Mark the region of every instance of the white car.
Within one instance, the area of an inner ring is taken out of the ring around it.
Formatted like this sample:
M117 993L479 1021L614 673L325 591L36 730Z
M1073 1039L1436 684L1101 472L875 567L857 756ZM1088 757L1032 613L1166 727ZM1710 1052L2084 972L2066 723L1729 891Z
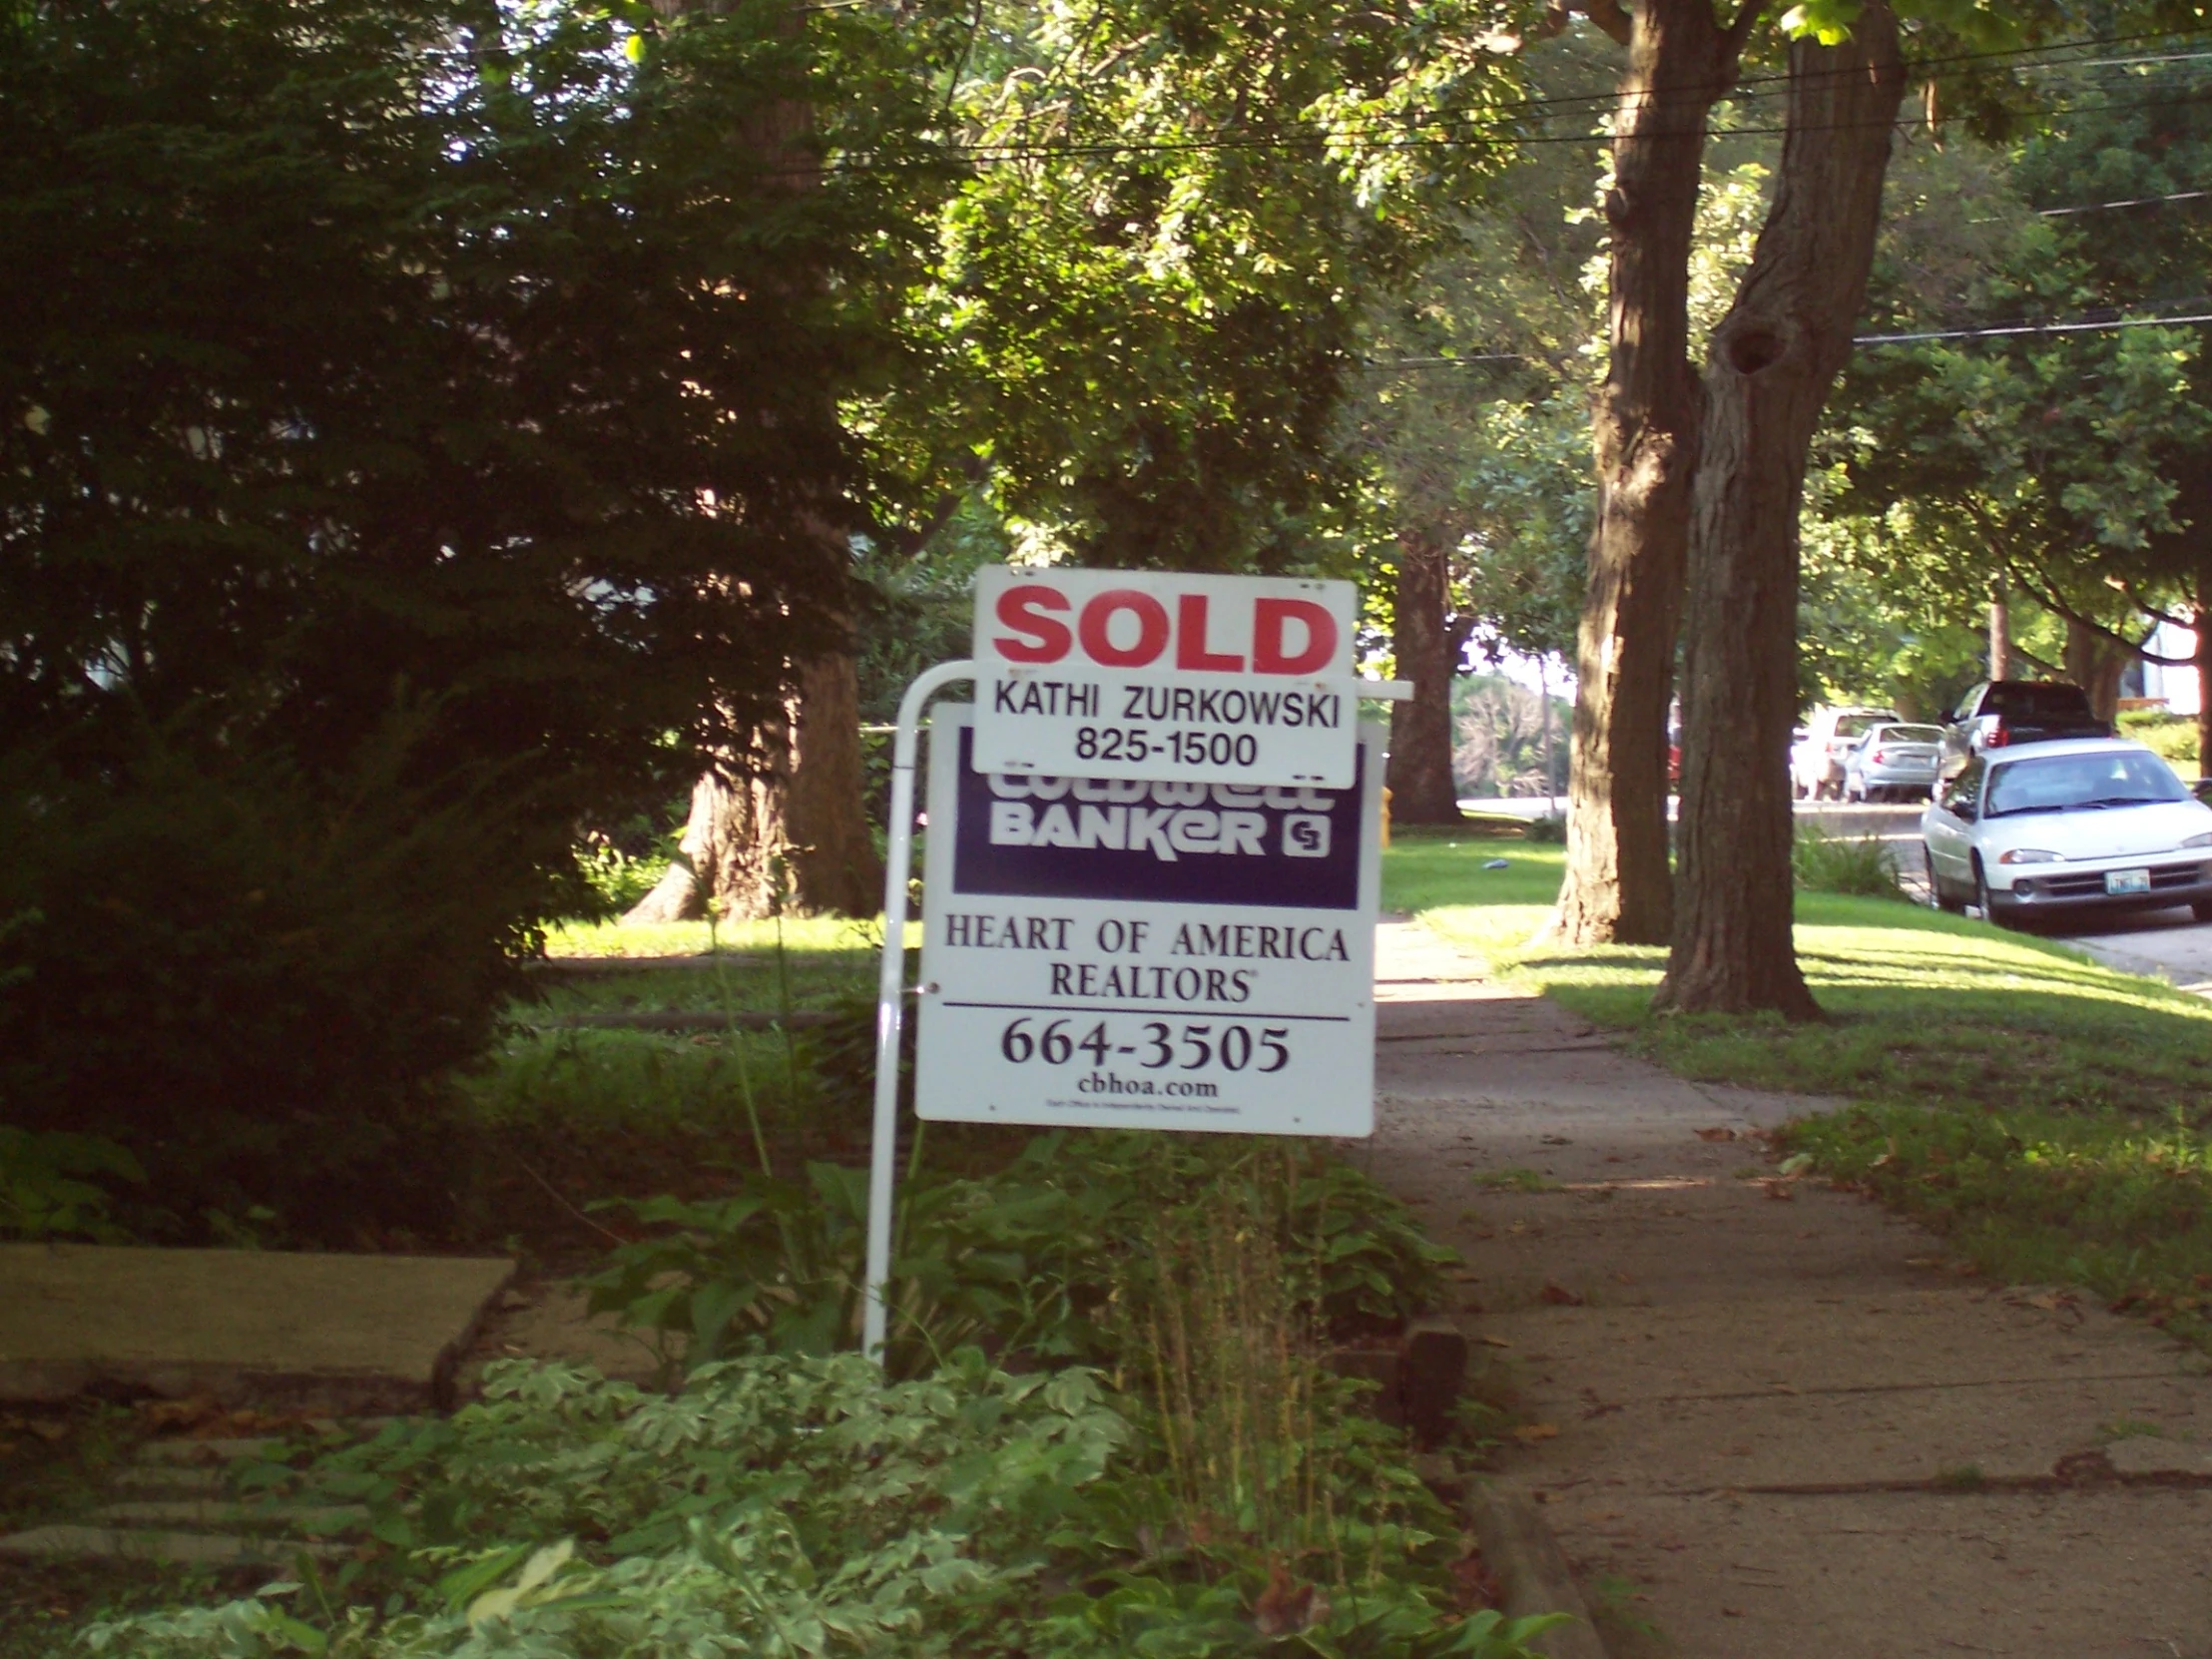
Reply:
M1798 799L1843 798L1846 756L1874 726L1884 722L1900 722L1903 718L1893 709L1859 708L1817 708L1808 720L1806 737L1792 746L1793 791Z
M1843 794L1846 802L1868 802L1929 795L1937 780L1944 735L1939 726L1884 723L1875 725L1845 756Z
M2111 738L2051 742L1975 754L1939 788L1921 823L1936 901L1951 911L1976 903L1990 920L2010 924L2077 908L2118 905L2142 908L2189 904L2199 920L2212 920L2212 809L2198 800L2163 760L2141 745Z

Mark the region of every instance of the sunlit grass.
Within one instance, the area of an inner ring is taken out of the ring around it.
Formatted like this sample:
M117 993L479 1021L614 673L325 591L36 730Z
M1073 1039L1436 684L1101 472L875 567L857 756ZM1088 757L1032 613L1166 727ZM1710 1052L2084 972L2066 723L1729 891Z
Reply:
M617 920L559 923L548 931L547 954L555 956L642 956L703 954L714 948L734 952L774 951L778 942L779 923L771 920L725 922L715 929L706 920L635 925ZM881 939L881 918L862 920L837 917L786 917L781 924L783 943L788 950L874 952ZM913 925L909 924L909 944L919 943Z
M2212 1007L2164 983L2100 966L2066 944L1883 898L1799 894L1796 937L1800 965L1828 1018L1796 1026L1774 1018L1653 1017L1648 1004L1666 964L1664 949L1532 942L1548 918L1561 860L1555 849L1516 849L1513 870L1480 870L1492 847L1418 847L1384 881L1426 926L1483 960L1495 975L1528 984L1596 1022L1623 1030L1631 1046L1686 1077L1824 1097L1843 1108L1808 1114L1786 1136L1836 1179L1864 1187L1945 1231L1961 1254L2015 1281L2080 1283L2201 1338L2200 1306L2212 1308Z

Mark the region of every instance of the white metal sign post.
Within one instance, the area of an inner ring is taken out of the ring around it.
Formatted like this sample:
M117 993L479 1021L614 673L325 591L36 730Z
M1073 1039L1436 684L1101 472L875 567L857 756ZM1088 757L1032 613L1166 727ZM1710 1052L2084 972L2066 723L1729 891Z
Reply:
M975 765L985 773L1349 789L1353 778L1358 687L1352 660L1359 597L1352 582L1091 570L999 568L988 569L978 578L974 636L976 675Z
M939 707L932 724L916 1113L926 1120L1363 1137L1373 1130L1373 953L1378 894L1382 732L1369 726L1351 789L1337 790L981 774L971 764L976 735L966 708Z

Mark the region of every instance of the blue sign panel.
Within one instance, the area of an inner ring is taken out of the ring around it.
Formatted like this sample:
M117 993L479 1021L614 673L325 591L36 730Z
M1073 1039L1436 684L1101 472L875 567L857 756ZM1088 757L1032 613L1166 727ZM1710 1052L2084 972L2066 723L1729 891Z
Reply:
M974 728L957 728L958 796L954 850L955 885L962 894L1061 897L1350 911L1360 906L1362 818L1368 756L1363 745L1352 788L1344 790L988 775L973 770Z

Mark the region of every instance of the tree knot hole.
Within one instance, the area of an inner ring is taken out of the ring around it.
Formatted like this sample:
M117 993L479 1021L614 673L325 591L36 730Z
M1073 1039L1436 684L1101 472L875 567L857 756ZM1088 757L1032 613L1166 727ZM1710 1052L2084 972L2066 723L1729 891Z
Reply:
M1774 363L1784 352L1783 338L1771 328L1750 327L1737 332L1729 341L1726 348L1729 364L1738 372L1747 376L1755 374Z

